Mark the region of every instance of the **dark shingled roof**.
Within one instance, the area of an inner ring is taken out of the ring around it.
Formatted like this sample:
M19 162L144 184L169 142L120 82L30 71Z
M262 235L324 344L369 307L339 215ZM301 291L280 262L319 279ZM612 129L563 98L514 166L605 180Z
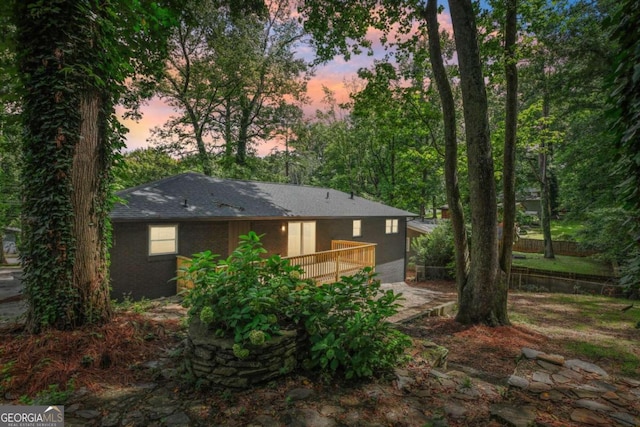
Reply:
M285 217L319 218L328 217L411 217L415 214L379 203L331 189L307 186L223 179L215 178L196 173L185 173L128 189L116 193L126 202L116 204L111 214L113 221L136 220L161 220L231 218L262 218Z

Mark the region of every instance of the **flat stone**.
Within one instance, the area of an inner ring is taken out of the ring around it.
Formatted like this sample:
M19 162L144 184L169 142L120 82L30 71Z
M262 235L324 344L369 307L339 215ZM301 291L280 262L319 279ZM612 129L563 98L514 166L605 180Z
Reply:
M562 368L561 366L553 363L548 362L544 360L537 360L536 363L543 369L552 373L555 373L561 370Z
M548 384L540 382L535 381L531 381L529 385L528 390L534 393L538 393L547 392L551 390L551 386Z
M574 406L587 409L594 411L601 412L610 412L614 409L609 406L590 399L580 399L574 402Z
M610 421L606 418L590 410L583 408L579 408L573 410L570 415L572 421L578 422L590 425L610 425Z
M609 377L608 373L598 366L592 363L587 362L577 359L570 359L565 362L564 366L570 369L575 370L580 370L600 375L601 376L607 378Z
M297 401L304 400L308 398L314 394L314 391L310 389L304 388L296 388L291 390L287 393L286 398L293 401Z
M615 412L608 414L609 416L624 426L635 427L640 425L640 419L628 413L624 412Z
M582 381L584 380L584 376L578 372L575 371L570 369L563 368L557 372L558 374L576 381Z
M607 382L598 380L594 380L590 382L590 384L605 392L609 391L610 392L614 392L618 390L617 386Z
M320 408L320 414L327 417L332 416L340 415L340 414L344 413L344 409L338 406L330 405L325 405Z
M490 413L492 417L508 423L510 426L517 427L528 427L534 424L536 417L536 412L534 408L529 406L514 406L506 404L495 404L490 406Z
M565 363L565 359L563 356L559 355L543 353L542 353L537 356L538 359L557 365L561 366Z
M449 378L451 377L447 374L442 372L435 369L431 369L428 374L436 378Z
M602 391L595 387L588 385L582 384L573 388L573 392L580 398L597 398L602 395Z
M619 379L626 384L632 387L640 387L640 381L626 377L623 377Z
M549 400L556 402L564 400L566 396L561 392L557 390L553 389L548 392L546 392L548 396Z
M165 425L168 426L181 426L190 425L191 420L190 419L186 413L182 412L178 412L176 413L171 415L165 419Z
M81 418L88 419L92 419L97 417L101 415L100 411L94 410L79 410L74 414L77 416Z
M551 377L549 373L539 371L535 371L532 376L532 380L536 382L545 383L543 384L553 385L553 380L552 382Z
M314 409L306 408L294 410L293 416L294 420L300 421L304 426L331 427L336 426L336 422L332 419L322 415Z
M600 397L614 404L619 406L623 406L625 404L625 400L623 399L617 394L614 392L610 391L605 393Z
M538 355L542 353L542 352L530 348L524 347L523 347L521 351L524 356L528 359L536 359Z
M445 404L443 409L445 413L453 418L462 418L466 415L467 411L465 407L454 402L449 402Z
M524 389L528 388L529 384L529 381L525 378L519 376L513 375L511 375L508 380L508 384L512 386Z
M555 383L564 384L572 381L571 378L569 378L563 375L559 374L553 374L552 373L551 378Z

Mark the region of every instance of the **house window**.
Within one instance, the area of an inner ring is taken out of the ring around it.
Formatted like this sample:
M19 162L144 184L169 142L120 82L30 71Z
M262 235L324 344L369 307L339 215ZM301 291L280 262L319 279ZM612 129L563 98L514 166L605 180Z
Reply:
M398 233L398 219L387 219L386 222L386 226L385 230L386 234L394 234Z
M361 220L353 220L353 234L352 232L353 237L362 237Z
M316 223L313 221L303 222L288 222L288 256L295 256L308 254L316 252Z
M149 226L149 255L154 255L173 254L177 253L177 225L164 225L160 226Z

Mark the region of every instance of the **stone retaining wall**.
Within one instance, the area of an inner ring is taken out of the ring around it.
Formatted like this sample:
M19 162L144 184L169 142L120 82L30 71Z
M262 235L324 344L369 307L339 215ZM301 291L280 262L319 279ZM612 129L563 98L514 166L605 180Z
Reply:
M262 383L286 374L297 368L302 355L304 336L293 329L282 331L282 335L274 336L267 342L260 346L248 345L244 346L250 351L248 357L240 359L233 354L233 339L217 338L210 329L195 317L191 322L189 327L185 362L188 372L192 373L205 386L215 388L231 388L236 389L247 388L256 384Z

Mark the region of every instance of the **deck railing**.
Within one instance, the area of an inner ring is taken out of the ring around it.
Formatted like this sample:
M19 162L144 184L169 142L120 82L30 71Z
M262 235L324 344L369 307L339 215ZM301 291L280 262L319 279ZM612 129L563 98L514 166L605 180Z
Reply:
M291 265L300 265L304 271L302 279L312 279L318 284L337 282L343 276L352 275L366 267L375 268L375 254L376 244L339 240L331 241L331 250L304 255L288 257L283 258L290 260ZM177 292L194 287L193 283L185 278L184 269L190 265L192 259L182 256L177 256Z
M300 265L305 272L303 276L304 279L312 279L319 284L336 282L343 276L352 275L366 267L370 267L375 268L375 254L376 244L337 240L339 241L332 241L332 250L297 256L290 257L286 257L292 265Z

